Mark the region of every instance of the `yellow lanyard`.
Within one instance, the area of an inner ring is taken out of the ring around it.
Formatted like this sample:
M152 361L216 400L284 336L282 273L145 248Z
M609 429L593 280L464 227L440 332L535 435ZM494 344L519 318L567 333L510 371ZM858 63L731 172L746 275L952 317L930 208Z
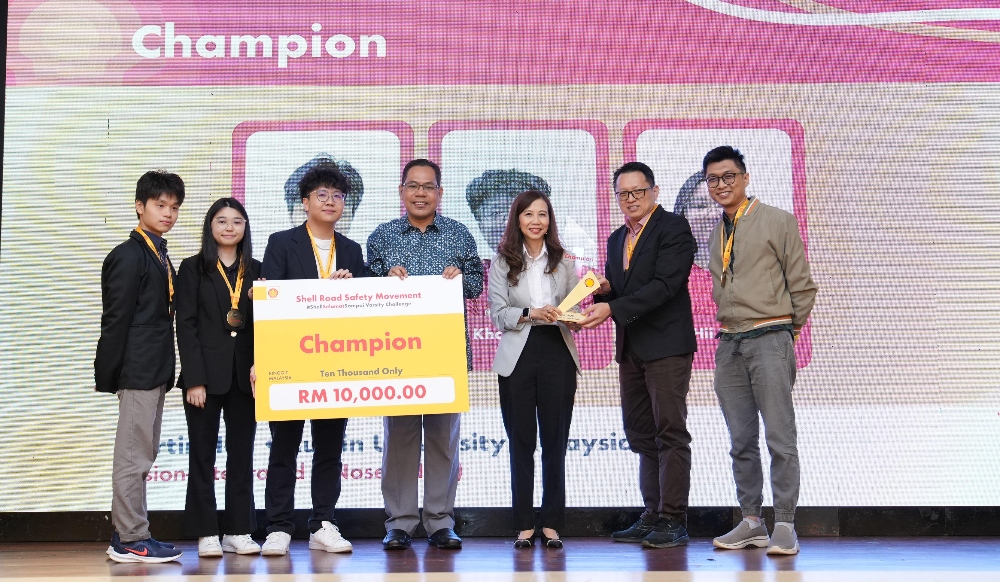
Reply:
M243 264L241 261L237 276L235 291L230 284L222 263L221 258L217 264L218 269L226 285L230 295L232 309L238 309L239 302L244 278L244 271ZM240 259L238 256L237 258L238 262Z
M169 263L165 258L160 255L159 251L145 232L139 227L135 229L142 237L148 246L160 260L166 271L168 281L169 297L169 305L168 310L172 312L172 299L174 294L174 290L171 271Z
M335 240L335 235L331 240L331 244L328 255L326 268L320 257L319 250L314 237L308 224L306 224L306 228L319 269L319 274L321 279L328 279L334 270Z
M626 245L627 257L627 262L625 268L628 269L630 265L632 256L636 246L645 228L649 222L648 218L649 218L659 205L657 203L649 213L643 217L646 221L642 226L639 231L633 239L630 232L627 235Z
M727 240L725 236L725 227L720 231L720 241L724 248L722 260L723 260L723 267L722 278L724 279L730 264L736 228L738 221L745 212L751 201L747 198L739 207L734 217L732 230Z

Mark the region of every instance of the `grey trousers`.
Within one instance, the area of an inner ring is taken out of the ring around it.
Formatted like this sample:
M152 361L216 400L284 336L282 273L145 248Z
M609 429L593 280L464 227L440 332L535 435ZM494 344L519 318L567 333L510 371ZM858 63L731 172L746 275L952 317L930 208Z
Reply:
M122 544L150 538L146 496L146 479L159 450L162 416L167 385L162 385L150 390L124 389L118 391L119 405L119 416L114 445L112 475L112 521L114 529L119 534Z
M459 457L460 413L415 416L389 416L384 418L384 443L381 484L387 518L385 522L386 530L402 529L412 536L421 520L418 511L418 481L420 470L421 444L423 439L424 466L423 470L424 492L422 522L428 535L444 528L454 528L454 508L459 472Z
M715 390L731 436L731 456L738 501L744 516L761 516L763 476L759 446L759 415L763 420L766 442L771 458L771 477L775 520L793 522L799 493L800 473L792 392L796 374L796 363L791 333L784 331L773 331L751 339L720 341L715 356Z

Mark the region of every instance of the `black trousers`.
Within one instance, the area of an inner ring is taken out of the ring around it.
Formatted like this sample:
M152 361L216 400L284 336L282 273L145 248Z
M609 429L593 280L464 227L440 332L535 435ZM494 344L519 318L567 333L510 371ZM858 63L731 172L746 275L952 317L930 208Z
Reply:
M304 427L304 421L270 421L272 439L265 490L265 507L269 533L277 531L294 534L293 518L295 501L296 463ZM309 519L309 531L313 533L321 529L322 520L335 523L334 510L341 492L342 453L347 419L320 419L311 421L311 445L313 449L311 479L312 513Z
M252 395L241 391L234 375L229 391L222 395L207 394L204 408L199 408L184 402L190 447L184 520L184 527L188 535L199 537L219 535L220 531L215 492L216 470L215 466L220 426L220 411L224 419L226 429L225 444L227 455L225 474L225 509L220 532L231 535L251 534L256 528L253 488L253 453L256 430L254 399Z
M541 526L558 530L564 527L566 502L565 485L565 457L577 383L576 366L557 326L533 326L514 370L509 377L499 377L499 391L501 412L509 443L514 527L519 531L535 528L533 505L535 435L540 439L542 451L541 456L543 492L540 514Z
M691 436L686 427L687 410L686 403L694 354L684 354L644 362L636 356L626 338L619 367L620 393L625 433L631 450L639 455L639 485L645 507L644 518L662 517L673 519L686 526L691 466Z

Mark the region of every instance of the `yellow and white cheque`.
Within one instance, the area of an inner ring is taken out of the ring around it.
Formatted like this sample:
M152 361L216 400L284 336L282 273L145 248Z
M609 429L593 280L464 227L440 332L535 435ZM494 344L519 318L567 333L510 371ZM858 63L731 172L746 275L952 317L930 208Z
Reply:
M256 416L259 421L427 414L468 411L469 407L463 291L461 277L449 280L439 276L412 276L402 281L396 277L323 280L256 281L253 290L256 380Z

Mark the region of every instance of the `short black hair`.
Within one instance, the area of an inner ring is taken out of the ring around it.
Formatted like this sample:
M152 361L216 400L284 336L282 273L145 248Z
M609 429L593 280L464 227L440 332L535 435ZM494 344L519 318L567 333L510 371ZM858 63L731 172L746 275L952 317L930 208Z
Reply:
M290 174L284 185L285 199L288 211L292 212L302 199L300 195L299 183L309 170L317 166L325 164L332 164L336 166L350 185L349 192L344 190L345 198L345 208L350 209L352 213L356 211L362 200L364 193L364 184L361 176L355 168L346 160L336 160L331 155L324 152L319 154L298 168Z
M156 199L165 194L170 194L176 197L178 205L182 204L185 196L185 186L183 181L178 175L161 170L151 170L141 176L136 185L135 200L144 204L151 199Z
M707 172L707 166L714 163L726 160L732 160L741 172L747 172L744 155L737 149L727 145L717 147L708 152L703 159L702 168L703 174Z
M309 197L310 193L320 187L324 187L333 188L339 190L346 195L350 193L350 184L335 164L319 164L307 171L298 184L301 201Z
M641 172L645 178L650 187L655 186L655 182L654 175L650 167L643 163L639 162L628 162L619 168L614 172L612 184L613 188L616 188L617 180L621 174L635 172Z
M437 185L440 187L441 181L441 171L439 166L434 162L424 158L419 158L411 161L406 164L401 174L401 184L405 183L408 172L411 168L420 166L433 168Z
M481 220L480 209L487 200L494 197L506 197L512 202L520 193L531 190L541 192L547 197L551 196L551 189L548 183L542 178L536 175L514 169L508 170L487 170L480 176L472 180L466 187L466 197L471 211L477 220Z

